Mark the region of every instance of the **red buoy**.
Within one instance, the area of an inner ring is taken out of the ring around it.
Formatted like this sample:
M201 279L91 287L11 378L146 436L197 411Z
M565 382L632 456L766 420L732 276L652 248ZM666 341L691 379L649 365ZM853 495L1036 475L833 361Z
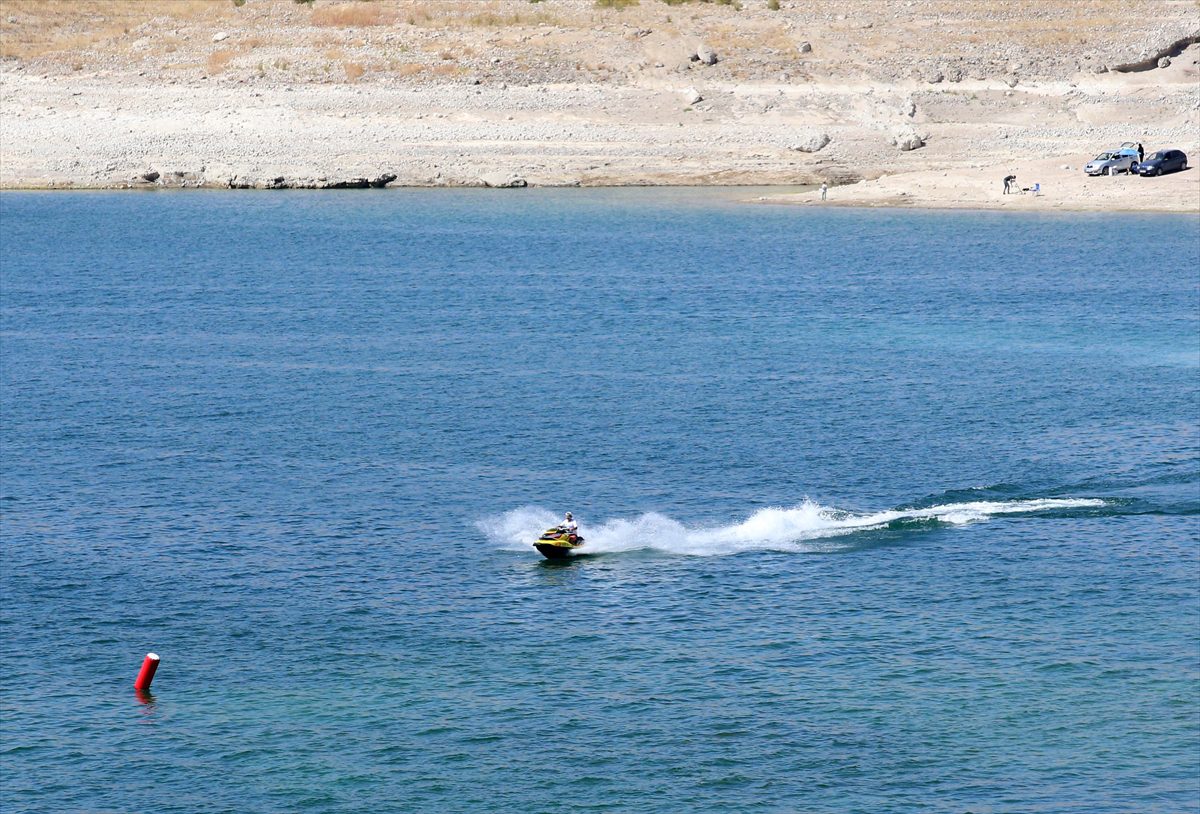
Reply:
M148 653L145 657L139 673L134 685L135 689L141 692L148 692L159 664L160 658L156 653Z

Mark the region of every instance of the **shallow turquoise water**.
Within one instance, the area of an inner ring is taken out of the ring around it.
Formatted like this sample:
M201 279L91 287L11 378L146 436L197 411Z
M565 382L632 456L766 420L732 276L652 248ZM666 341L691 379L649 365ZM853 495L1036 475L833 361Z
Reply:
M0 195L1 695L2 811L346 811L1176 812L1200 810L1200 224L1195 218L790 209L738 204L726 193L685 190ZM527 543L566 508L578 514L591 553L560 566L542 561ZM141 703L130 686L146 650L163 655L152 702Z

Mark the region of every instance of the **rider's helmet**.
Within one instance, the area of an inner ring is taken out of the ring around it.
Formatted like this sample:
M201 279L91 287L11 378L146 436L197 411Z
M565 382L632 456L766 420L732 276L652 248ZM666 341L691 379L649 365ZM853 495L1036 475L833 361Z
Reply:
M569 519L573 519L572 514L572 513L568 511L565 515L565 518L569 520Z

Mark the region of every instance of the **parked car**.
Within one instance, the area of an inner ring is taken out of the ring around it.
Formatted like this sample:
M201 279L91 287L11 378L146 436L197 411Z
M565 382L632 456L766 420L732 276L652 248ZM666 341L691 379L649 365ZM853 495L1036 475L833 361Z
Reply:
M1171 149L1169 150L1161 150L1147 157L1143 162L1138 165L1136 172L1143 176L1154 176L1169 172L1187 169L1187 156L1180 150Z
M1094 159L1086 164L1084 168L1085 173L1091 176L1106 175L1112 175L1122 172L1131 172L1138 163L1136 151L1131 155L1121 151L1102 152Z

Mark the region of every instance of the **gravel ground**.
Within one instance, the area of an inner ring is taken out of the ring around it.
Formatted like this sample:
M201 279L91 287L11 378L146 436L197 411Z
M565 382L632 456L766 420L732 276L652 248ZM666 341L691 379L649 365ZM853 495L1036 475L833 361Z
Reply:
M1188 42L1200 29L1200 6L1148 0L1052 2L963 0L850 0L837 4L781 0L778 12L759 0L741 0L742 10L715 4L668 5L649 0L622 11L597 8L591 0L546 0L319 2L310 8L285 0L248 0L247 4L80 0L72 5L6 0L0 24L0 187L316 187L395 176L395 185L843 184L906 173L967 173L1040 160L1075 166L1125 140L1193 150L1200 127L1200 46ZM1200 208L1182 184L1176 209ZM1057 205L1071 206L1066 184Z

